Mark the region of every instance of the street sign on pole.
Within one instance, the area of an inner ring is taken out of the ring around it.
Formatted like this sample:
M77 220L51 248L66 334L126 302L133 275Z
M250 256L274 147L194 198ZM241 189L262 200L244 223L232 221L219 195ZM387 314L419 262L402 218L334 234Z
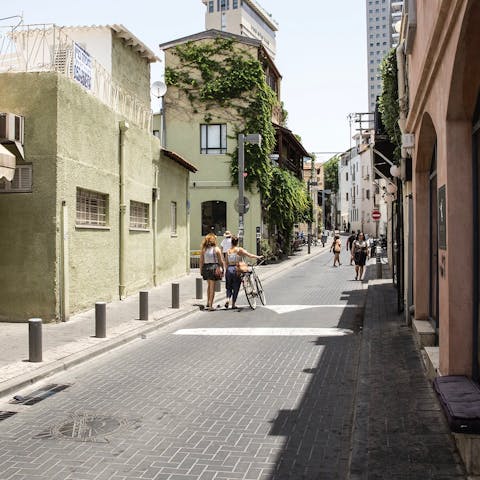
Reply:
M372 219L375 221L379 221L381 217L381 214L379 210L373 210L371 214Z

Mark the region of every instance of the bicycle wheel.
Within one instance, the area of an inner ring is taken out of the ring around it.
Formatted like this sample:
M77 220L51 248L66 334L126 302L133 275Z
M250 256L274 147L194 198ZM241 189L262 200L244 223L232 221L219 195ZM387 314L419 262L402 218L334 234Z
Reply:
M266 299L264 290L260 280L256 273L254 273L254 279L256 287L257 296L258 296L262 304L262 305L266 305Z
M256 289L253 281L251 277L251 274L248 274L244 276L243 281L243 285L245 293L245 295L249 304L252 309L256 309Z

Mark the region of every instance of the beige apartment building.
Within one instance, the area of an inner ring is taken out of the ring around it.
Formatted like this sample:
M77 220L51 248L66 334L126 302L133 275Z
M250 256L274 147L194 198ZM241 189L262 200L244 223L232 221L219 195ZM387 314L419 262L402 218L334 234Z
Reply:
M205 22L205 30L214 29L252 38L260 40L271 57L275 59L276 49L276 33L278 29L278 24L272 17L272 15L267 12L254 0L202 0L206 7Z
M15 173L12 179L4 170L0 182L0 320L25 321L31 317L41 317L44 321L67 320L70 314L92 308L95 302L122 299L141 289L188 272L188 177L196 168L173 152L162 150L158 139L152 135L150 100L150 63L156 61L155 54L122 25L68 28L51 25L36 25L18 29L4 37L12 39L10 44L3 43L0 58L0 141L15 158Z

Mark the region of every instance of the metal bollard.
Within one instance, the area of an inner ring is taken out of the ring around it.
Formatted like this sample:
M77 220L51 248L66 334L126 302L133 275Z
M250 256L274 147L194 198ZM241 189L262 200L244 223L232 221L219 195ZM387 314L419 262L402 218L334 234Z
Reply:
M203 279L201 278L196 278L196 299L202 299L203 297Z
M38 318L32 318L28 320L29 326L29 362L42 362L42 319Z
M176 309L180 308L180 300L179 287L179 283L172 283L172 308Z
M142 320L148 320L149 314L149 302L148 298L149 292L147 291L140 291L139 294L139 319Z
M377 279L382 279L382 265L380 255L378 252L376 255L376 275Z
M215 292L221 292L221 281L219 280L218 279L215 283Z
M96 302L95 305L95 337L100 338L106 338L106 302Z

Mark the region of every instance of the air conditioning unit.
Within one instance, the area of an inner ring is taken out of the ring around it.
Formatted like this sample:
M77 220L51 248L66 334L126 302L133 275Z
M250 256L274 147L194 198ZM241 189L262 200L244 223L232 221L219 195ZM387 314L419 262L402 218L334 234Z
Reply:
M0 143L7 142L19 142L22 146L24 143L24 117L22 116L11 113L0 113Z

